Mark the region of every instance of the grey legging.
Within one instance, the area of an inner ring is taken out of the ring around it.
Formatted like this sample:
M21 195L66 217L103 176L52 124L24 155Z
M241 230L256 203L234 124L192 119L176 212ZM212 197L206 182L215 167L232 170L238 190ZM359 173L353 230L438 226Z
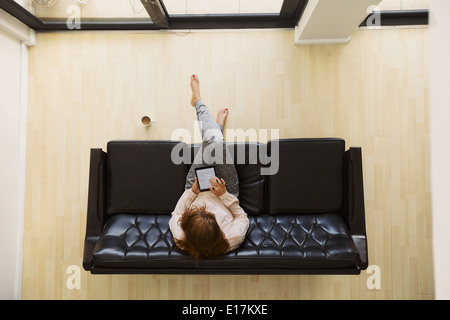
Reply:
M227 145L223 137L223 127L217 124L202 100L198 100L195 106L203 141L199 150L196 155L186 178L186 183L185 188L190 189L195 181L195 168L214 164L217 177L225 180L227 191L232 194L238 197L239 193L239 185L237 173L234 164L233 160L227 149Z

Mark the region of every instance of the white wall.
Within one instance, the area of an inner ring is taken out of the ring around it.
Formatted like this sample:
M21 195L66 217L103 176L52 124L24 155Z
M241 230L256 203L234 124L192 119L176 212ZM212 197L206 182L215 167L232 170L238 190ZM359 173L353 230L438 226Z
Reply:
M14 36L0 29L0 156L0 255L1 259L0 268L0 299L20 299L22 271L24 191L25 187L25 150L27 62L28 64L27 47Z
M450 299L450 141L450 100L449 96L450 82L450 23L448 16L450 9L450 0L432 0L430 4L430 87L431 166L432 207L433 213L433 246L436 299Z

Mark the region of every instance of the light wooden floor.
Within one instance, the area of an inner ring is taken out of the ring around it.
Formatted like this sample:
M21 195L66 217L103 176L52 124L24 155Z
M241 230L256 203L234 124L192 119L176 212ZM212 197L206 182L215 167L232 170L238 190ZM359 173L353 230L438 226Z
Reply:
M194 33L184 36L169 34L140 34L86 33L38 34L36 47L30 49L29 93L23 286L22 295L24 299L276 299L434 299L431 237L430 180L429 176L428 29L355 31L349 45L295 47L293 31ZM115 139L170 139L174 130L185 127L194 137L194 113L189 104L189 76L194 73L200 76L203 97L213 112L224 106L231 108L227 128L280 129L280 137L343 137L348 146L361 146L363 151L369 260L369 264L379 266L381 271L381 289L369 290L366 285L369 275L365 271L359 276L278 276L92 275L81 271L81 289L69 290L66 285L68 267L73 264L81 268L85 228L90 147L105 148L108 141ZM138 125L138 121L145 112L158 120L148 130Z

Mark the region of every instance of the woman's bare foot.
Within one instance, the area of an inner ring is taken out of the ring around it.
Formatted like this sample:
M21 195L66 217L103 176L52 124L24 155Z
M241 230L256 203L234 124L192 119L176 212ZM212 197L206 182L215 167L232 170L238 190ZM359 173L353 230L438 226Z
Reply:
M190 85L191 85L192 93L191 105L195 107L197 101L201 99L199 81L198 76L194 75L192 75Z
M228 108L223 108L218 112L217 119L217 123L218 125L222 125L223 128L224 126L229 112Z

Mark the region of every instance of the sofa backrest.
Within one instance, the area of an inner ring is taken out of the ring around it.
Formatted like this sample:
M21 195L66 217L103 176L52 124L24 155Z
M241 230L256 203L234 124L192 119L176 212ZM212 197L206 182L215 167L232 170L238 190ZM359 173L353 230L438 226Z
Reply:
M343 209L344 189L344 173L345 141L341 139L285 139L271 141L267 144L270 155L274 158L274 153L279 152L279 168L276 174L267 176L267 211L272 214L293 212L298 213L329 212L339 212Z
M172 212L184 190L186 175L186 166L182 164L175 164L171 159L172 149L179 143L171 141L110 141L107 146L107 181L108 185L107 196L107 214L130 212L145 212L157 214L167 214Z
M265 213L275 214L282 213L340 212L343 208L344 188L344 171L345 141L341 139L284 139L271 141L266 144L256 143L229 143L228 147L233 157L239 178L240 188L239 200L242 207L247 213L253 215ZM110 141L107 147L107 214L139 212L157 214L171 214L184 190L186 175L200 145L189 145L174 141ZM260 170L271 166L277 170L274 174L262 175ZM182 162L172 162L173 149L181 156ZM279 163L275 166L267 162L269 158Z
M235 165L239 180L239 202L244 211L253 215L265 213L265 205L266 197L265 193L266 177L267 176L261 175L261 170L264 166L264 162L265 154L262 152L264 148L264 144L248 142L244 143L234 143L229 145L230 152L233 156Z

